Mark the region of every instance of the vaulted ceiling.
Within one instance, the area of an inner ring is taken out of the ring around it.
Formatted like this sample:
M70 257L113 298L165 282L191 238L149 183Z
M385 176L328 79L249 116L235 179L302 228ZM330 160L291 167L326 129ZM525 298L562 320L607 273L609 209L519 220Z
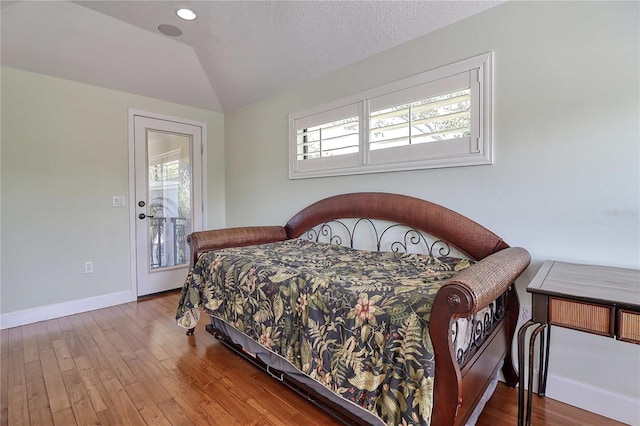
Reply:
M1 65L221 112L232 111L279 92L413 39L497 5L502 1L252 1L1 1ZM181 20L173 13L180 7L189 7L197 13L197 19L190 22ZM182 30L182 35L172 38L157 31L160 24L174 25Z

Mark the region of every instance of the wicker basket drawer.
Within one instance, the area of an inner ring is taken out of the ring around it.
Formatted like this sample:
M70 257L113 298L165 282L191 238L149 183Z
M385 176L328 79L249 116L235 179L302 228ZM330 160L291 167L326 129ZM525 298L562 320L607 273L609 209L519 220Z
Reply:
M551 324L562 326L602 335L613 337L613 308L611 307L592 304L550 297L549 300L549 320Z
M619 327L618 336L619 340L640 344L640 313L628 311L621 309L620 308L618 316Z

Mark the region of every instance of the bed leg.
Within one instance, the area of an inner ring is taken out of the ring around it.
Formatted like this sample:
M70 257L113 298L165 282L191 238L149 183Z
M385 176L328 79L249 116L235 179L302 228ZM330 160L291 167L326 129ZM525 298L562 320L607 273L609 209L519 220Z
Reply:
M187 336L191 336L195 334L194 333L195 327L193 328L191 328L187 330L186 334Z

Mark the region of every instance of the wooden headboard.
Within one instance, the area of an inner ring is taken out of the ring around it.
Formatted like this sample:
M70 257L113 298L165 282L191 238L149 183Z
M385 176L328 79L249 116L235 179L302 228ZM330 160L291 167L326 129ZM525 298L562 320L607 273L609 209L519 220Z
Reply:
M338 195L323 199L307 207L291 218L285 226L287 238L297 238L312 227L331 220L347 218L367 218L394 222L406 225L448 242L477 261L502 249L510 247L502 239L481 225L462 215L435 203L404 195L378 192L363 192Z

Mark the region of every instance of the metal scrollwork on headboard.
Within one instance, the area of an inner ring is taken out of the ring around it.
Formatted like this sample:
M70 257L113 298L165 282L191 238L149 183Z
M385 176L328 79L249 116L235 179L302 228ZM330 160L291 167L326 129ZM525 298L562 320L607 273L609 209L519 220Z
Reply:
M451 337L456 353L456 357L459 365L463 366L482 345L487 338L493 331L496 325L503 319L505 314L506 294L502 294L499 298L494 301L486 308L480 311L473 316L466 318L462 321L459 319L452 323Z
M417 229L405 225L380 221L375 222L367 217L366 218L352 219L352 223L348 223L344 220L334 220L328 221L308 230L302 237L312 241L340 245L356 248L380 251L385 251L409 253L420 253L432 256L448 256L452 253L450 245L445 241L429 237Z
M344 245L342 238L340 235L334 233L331 223L342 225L345 231L350 237L350 245L353 249L353 244L352 233L346 225L342 221L335 221L327 222L317 227L309 229L306 234L307 239L311 241L319 242L323 241L329 244Z
M448 256L451 251L450 245L441 240L436 240L430 243L421 232L413 228L409 228L404 233L402 241L395 241L390 244L392 251L397 252L401 251L400 247L404 253L409 252L409 247L419 246L421 242L424 243L424 247L426 248L426 254L433 257L435 248L439 247L437 255L442 256ZM380 246L383 236L388 231L397 227L402 227L407 228L405 225L394 224L386 228L381 235L378 244L378 251L380 251Z

